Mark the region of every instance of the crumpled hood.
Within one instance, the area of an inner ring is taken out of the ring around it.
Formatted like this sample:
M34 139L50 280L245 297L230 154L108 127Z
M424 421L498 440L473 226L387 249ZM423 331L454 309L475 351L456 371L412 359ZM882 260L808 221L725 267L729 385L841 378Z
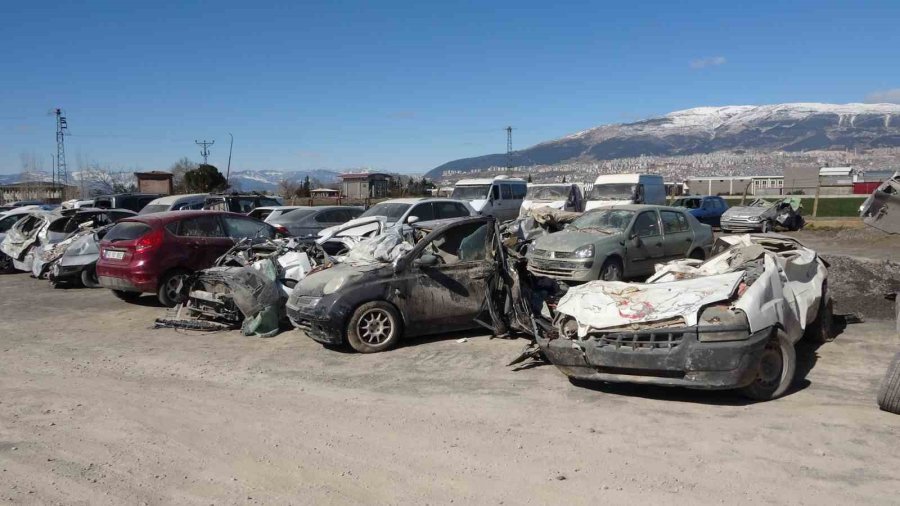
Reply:
M535 249L551 251L573 252L580 247L591 244L598 244L606 242L618 242L623 238L621 233L605 235L599 232L566 231L562 231L538 238L534 243Z
M330 268L309 274L296 285L293 292L294 296L306 296L319 297L332 293L338 289L343 288L365 277L371 277L379 275L375 272L382 269L388 272L393 273L393 266L389 264L356 265L344 264L337 264Z
M629 199L614 199L612 200L588 200L585 206L585 210L590 210L603 207L607 207L617 205L631 204L633 201Z
M660 321L683 316L687 326L696 325L699 312L705 305L729 299L736 290L744 275L743 271L737 271L686 280L655 283L633 283L614 281L595 281L570 288L558 303L557 312L575 318L578 324L578 335L584 338L591 329L599 330L631 324Z
M722 218L726 217L745 218L761 216L768 211L772 209L772 207L763 207L755 206L753 207L743 206L741 207L732 207L725 211Z

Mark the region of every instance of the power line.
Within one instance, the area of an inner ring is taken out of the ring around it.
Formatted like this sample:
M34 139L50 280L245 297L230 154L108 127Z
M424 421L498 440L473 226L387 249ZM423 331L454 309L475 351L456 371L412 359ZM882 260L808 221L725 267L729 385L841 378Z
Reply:
M202 146L201 153L201 157L202 155L204 161L204 165L208 165L207 159L209 155L209 151L208 147L213 145L215 141L209 141L209 142L205 140L201 142L196 140L195 139L195 144Z

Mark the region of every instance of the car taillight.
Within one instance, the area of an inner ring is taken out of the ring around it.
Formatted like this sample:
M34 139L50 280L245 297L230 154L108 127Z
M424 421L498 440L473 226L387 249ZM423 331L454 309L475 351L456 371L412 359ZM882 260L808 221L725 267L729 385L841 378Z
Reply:
M135 245L135 250L140 251L156 247L163 243L163 235L164 233L162 228L159 228L148 233L136 240Z
M281 225L273 225L274 230L275 229L277 233L282 235L286 237L290 236L290 232L289 231L285 226Z

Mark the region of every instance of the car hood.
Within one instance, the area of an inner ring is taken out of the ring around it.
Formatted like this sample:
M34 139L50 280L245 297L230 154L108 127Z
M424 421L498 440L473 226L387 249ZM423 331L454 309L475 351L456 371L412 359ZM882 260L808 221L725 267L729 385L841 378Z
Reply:
M605 234L598 232L570 231L559 232L540 237L534 241L534 245L535 249L550 251L573 252L580 247L591 244L596 244L610 242L619 242L622 238L622 233Z
M393 222L387 222L387 218L383 216L370 216L350 220L343 224L325 228L318 233L320 244L333 237L360 237L367 234L374 233L373 235L377 235Z
M745 218L761 216L773 208L771 207L764 207L754 206L752 207L745 206L741 207L732 207L725 211L723 217Z
M381 275L389 275L393 273L393 266L389 264L353 265L348 264L337 264L330 268L309 274L296 285L293 292L297 296L304 296L319 297L330 294L356 283L363 279L372 279Z

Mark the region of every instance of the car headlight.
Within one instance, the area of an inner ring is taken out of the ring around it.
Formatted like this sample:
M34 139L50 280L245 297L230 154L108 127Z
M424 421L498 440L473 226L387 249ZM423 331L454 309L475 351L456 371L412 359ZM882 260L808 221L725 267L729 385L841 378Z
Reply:
M748 218L748 221L754 222L758 222L762 221L762 217L760 216L754 216Z
M579 248L574 251L574 257L583 259L588 258L593 258L595 253L594 244L583 246Z
M715 305L704 308L701 312L698 321L698 338L700 342L718 342L747 340L750 335L749 323L746 315L742 310L722 305Z

